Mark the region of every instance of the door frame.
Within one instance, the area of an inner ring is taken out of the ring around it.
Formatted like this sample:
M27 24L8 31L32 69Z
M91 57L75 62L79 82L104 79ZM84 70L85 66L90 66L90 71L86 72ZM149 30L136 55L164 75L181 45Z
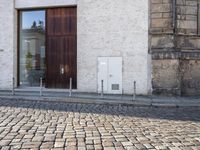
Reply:
M19 87L20 85L20 26L21 28L20 12L25 11L35 11L44 10L45 12L45 62L47 62L46 51L47 53L46 45L47 47L47 32L46 34L47 28L47 9L60 8L76 8L77 10L77 5L72 5L68 6L64 6L58 7L60 6L50 7L33 8L27 8L17 9L17 17L16 15L17 19L16 18L17 22L17 37L16 35L17 39L16 42L17 51L16 56L17 54L17 59L16 63L17 61L16 68L17 66L16 72L17 70L16 76L17 74L16 81L16 86ZM77 72L76 75L76 88L74 89L77 89ZM46 77L46 73L47 75L46 71L47 71L45 68L45 79ZM77 71L77 62L76 64L76 73ZM77 48L77 42L76 44L76 50ZM77 51L76 53L76 58L77 56ZM77 22L78 24L78 19ZM77 40L77 37L76 38Z
M20 16L20 12L25 11L25 12L28 11L35 11L44 10L46 12L46 8L33 8L27 9L28 8L24 9L17 9L17 79L16 84L18 88L20 85L20 28L21 23L20 20L21 22L20 18L21 20ZM45 46L46 44L46 32L45 34ZM46 30L46 20L45 22L45 32ZM46 19L46 14L45 15L45 21ZM46 53L46 48L45 51Z

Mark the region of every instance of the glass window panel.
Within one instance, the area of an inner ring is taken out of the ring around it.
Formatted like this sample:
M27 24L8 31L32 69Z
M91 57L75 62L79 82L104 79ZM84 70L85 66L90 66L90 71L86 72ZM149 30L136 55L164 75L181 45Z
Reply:
M37 11L21 11L20 14L20 63L19 61L20 86L39 86L40 84L40 80L41 76L44 80L45 76L45 12L44 10L41 10Z

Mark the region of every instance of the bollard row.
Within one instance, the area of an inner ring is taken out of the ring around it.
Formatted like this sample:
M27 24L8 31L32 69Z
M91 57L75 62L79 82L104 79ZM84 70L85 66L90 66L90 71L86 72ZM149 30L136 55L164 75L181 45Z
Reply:
M133 100L136 100L136 81L134 81L133 84ZM43 79L41 76L40 81L40 96L43 96ZM101 98L104 98L104 80L101 80ZM72 97L72 78L70 78L69 93L69 97ZM15 95L15 79L13 76L13 82L12 91L12 95Z

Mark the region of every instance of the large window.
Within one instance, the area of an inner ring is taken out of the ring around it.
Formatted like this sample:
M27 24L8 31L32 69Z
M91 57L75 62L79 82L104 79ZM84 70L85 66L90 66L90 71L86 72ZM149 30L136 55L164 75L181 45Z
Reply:
M39 86L41 76L44 80L45 74L45 11L43 10L35 11L21 11L20 14L20 43L19 48L20 46L19 53L19 57L20 55L19 62L19 82L20 86Z

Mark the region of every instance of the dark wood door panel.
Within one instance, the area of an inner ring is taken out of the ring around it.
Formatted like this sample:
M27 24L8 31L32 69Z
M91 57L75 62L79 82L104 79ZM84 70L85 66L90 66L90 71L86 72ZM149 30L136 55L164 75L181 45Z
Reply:
M71 77L73 80L73 88L77 88L77 32L76 10L76 9L77 8L57 8L53 9L47 9L47 34L46 38L47 42L46 55L46 62L47 66L46 77L46 86L49 88L69 88L69 81Z
M75 8L58 8L54 9L47 9L47 26L48 26L47 30L47 34L50 35L67 35L71 34L72 35L76 35L77 31L77 9Z
M59 86L57 84L57 79L58 81L60 77L59 72L60 74L59 68L60 63L60 59L59 56L61 55L57 55L61 52L62 46L62 40L60 38L54 37L49 37L48 40L48 50L46 54L47 60L47 68L46 72L47 76L47 83L49 87L55 87Z
M76 43L77 43L76 41L76 37L68 36L69 37L65 37L64 42L64 46L67 51L66 50L64 55L65 57L64 61L65 67L65 76L67 76L67 78L73 78L73 88L76 88L77 72L77 58Z
M63 12L62 12L64 17L62 19L63 24L62 29L63 34L67 35L71 34L72 35L76 35L77 29L77 13L76 15L77 11L75 7L75 9L71 8L72 9L63 10Z
M47 35L62 35L62 10L61 8L58 8L54 9L47 9Z

